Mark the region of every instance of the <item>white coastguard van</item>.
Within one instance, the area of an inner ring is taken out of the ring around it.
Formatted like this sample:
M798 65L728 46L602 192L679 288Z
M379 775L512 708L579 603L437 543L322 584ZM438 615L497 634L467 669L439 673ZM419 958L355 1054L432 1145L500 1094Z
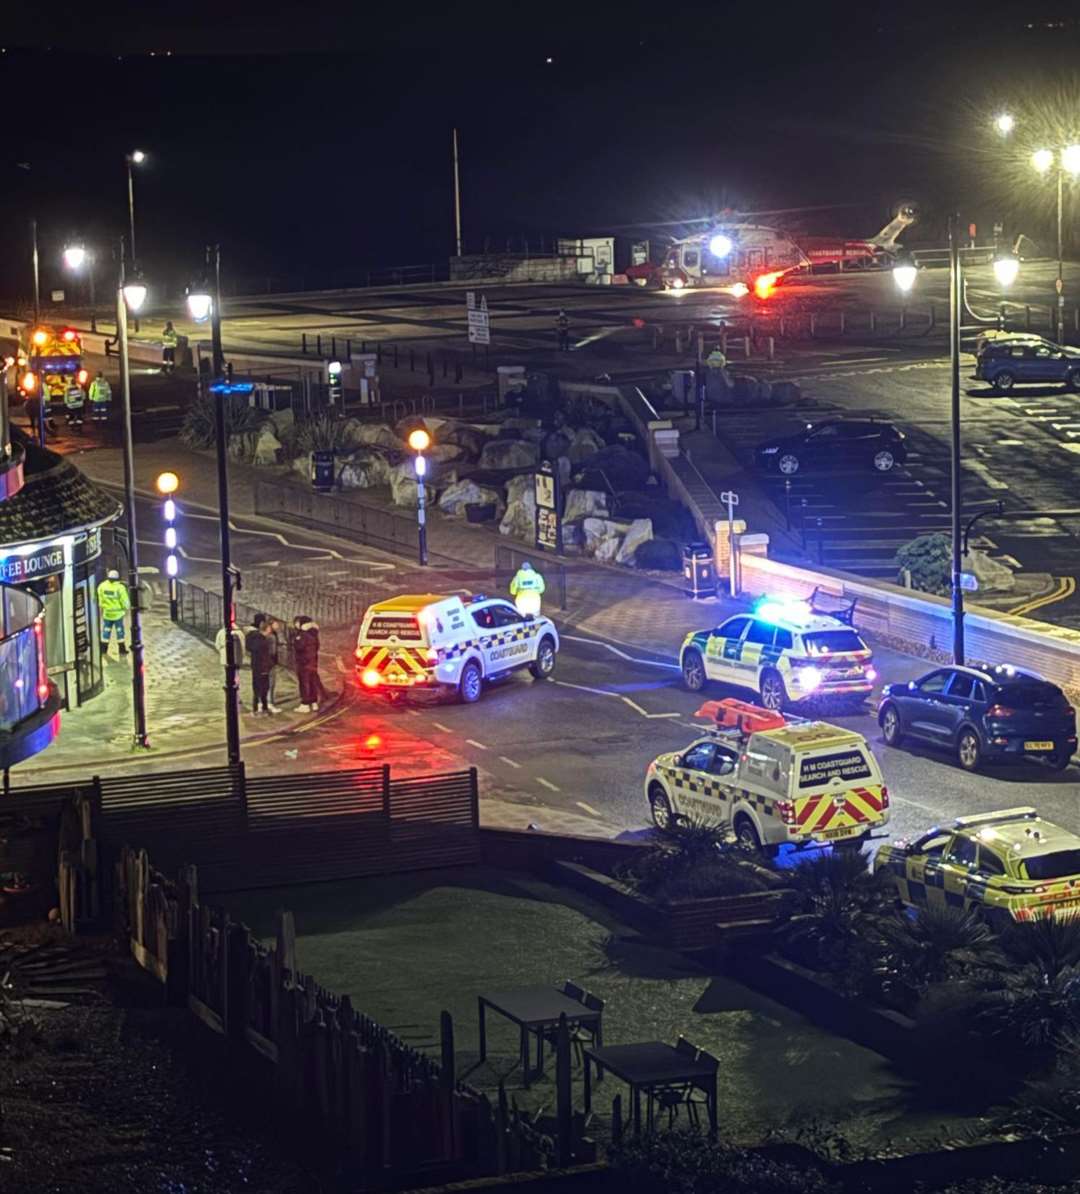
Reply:
M717 728L682 751L660 755L649 766L645 780L645 792L655 824L662 830L675 832L683 821L729 825L740 842L748 848L773 853L785 842L800 847L830 843L838 846L858 848L889 820L889 792L867 741L857 732L823 722L798 719L732 699L704 703L697 715L715 720Z
M408 691L456 691L465 703L479 699L484 682L500 678L526 666L537 680L552 674L560 641L553 623L543 616L524 618L508 600L478 596L422 594L404 595L371 605L363 618L355 652L357 676L361 686L369 691L396 694Z

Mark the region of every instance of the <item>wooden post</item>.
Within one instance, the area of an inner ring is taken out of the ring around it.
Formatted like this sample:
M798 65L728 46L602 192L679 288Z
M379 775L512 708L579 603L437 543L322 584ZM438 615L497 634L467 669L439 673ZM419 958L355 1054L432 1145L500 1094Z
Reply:
M617 1144L622 1140L623 1130L622 1099L621 1094L616 1094L612 1101L612 1112L611 1129L612 1141Z
M441 1064L440 1080L443 1086L452 1090L456 1084L456 1070L453 1022L451 1014L444 1009L440 1016Z
M247 1019L248 969L250 954L250 933L246 926L230 922L226 927L225 954L225 990L224 1017L226 1034L233 1039L243 1039Z
M571 1054L568 1024L565 1013L560 1016L556 1039L556 1085L557 1119L556 1161L559 1168L568 1168L573 1156L573 1112L571 1082Z

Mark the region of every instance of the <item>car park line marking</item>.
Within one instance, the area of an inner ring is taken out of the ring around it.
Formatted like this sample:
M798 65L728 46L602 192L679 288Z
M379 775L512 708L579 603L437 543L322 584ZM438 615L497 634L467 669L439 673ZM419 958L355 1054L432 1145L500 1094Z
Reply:
M554 792L561 792L560 788L543 777L539 776L535 777L537 783Z
M1059 443L1058 446L1067 451L1080 454L1080 444L1069 442L1071 443Z
M515 769L522 769L522 765L514 760L509 758L506 756L499 756L500 761Z
M644 665L678 670L678 665L669 663L637 658L626 653L609 643L601 640L566 634L560 637L565 640L586 643L599 646L627 661Z
M599 818L602 816L599 811L594 808L590 805L583 801L576 801L577 806L581 808L588 813Z
M487 751L489 748L484 744L472 739L466 739L466 744L483 751Z
M443 724L436 721L431 722L433 723L434 727L442 732L447 733L452 733L451 729Z
M570 682L559 680L555 680L551 682L557 686L570 688L580 691L585 691L595 695L610 696L618 695L602 689L581 685Z
M630 698L619 693L559 680L554 680L553 684L598 695L619 699L630 707L641 716L647 719L667 719L682 716L677 712L650 713ZM675 670L679 670L678 665L661 665Z
M677 712L653 713L649 713L629 697L625 696L621 696L621 700L637 712L642 716L648 719L666 719L679 717L681 714Z
M1023 446L1023 441L1014 439L1002 439L997 441L997 446L1006 446L1010 447L1017 446Z
M1050 594L1029 601L1006 611L1011 615L1021 616L1047 605L1066 598L1075 593L1077 583L1075 577L1059 577L1057 588Z

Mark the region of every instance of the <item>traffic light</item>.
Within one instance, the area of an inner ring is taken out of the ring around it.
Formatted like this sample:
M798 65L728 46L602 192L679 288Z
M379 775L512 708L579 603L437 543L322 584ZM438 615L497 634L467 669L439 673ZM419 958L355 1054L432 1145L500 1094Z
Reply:
M328 381L328 400L330 406L343 405L344 395L342 363L338 361L332 361L327 365Z

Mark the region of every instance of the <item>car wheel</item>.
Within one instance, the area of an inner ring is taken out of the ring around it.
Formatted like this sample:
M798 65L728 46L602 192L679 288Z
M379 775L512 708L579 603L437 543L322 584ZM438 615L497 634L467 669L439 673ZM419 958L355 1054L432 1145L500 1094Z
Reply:
M972 728L964 728L958 737L956 750L958 763L962 768L968 771L974 771L978 769L981 759L981 744L977 734Z
M737 843L742 848L748 852L759 854L762 852L762 845L755 826L749 817L744 814L737 817L733 827Z
M1072 758L1072 749L1067 746L1056 748L1049 758L1048 762L1052 770L1057 771L1063 771L1070 765Z
M1080 391L1080 370L1074 370L1069 373L1067 380L1067 384L1070 389L1074 391Z
M886 744L893 747L899 746L904 738L898 710L895 705L888 704L882 712L881 722L883 737Z
M550 676L554 670L556 658L553 640L549 636L545 636L539 646L536 658L529 666L532 676L538 680L543 680Z
M873 465L875 470L881 473L885 473L891 471L894 467L896 462L893 452L887 449L883 449L874 454L873 460Z
M650 787L649 794L649 800L651 813L654 824L662 833L675 833L675 820L669 800L663 788L659 784L655 784Z
M761 678L760 683L759 694L762 707L774 712L782 711L787 702L788 697L784 683L780 675L774 671L766 671Z
M465 703L474 703L479 699L482 689L482 674L479 665L474 661L470 661L465 666L462 671L459 683L459 692L461 700Z
M992 383L995 389L1002 392L1006 392L1012 389L1015 381L1014 375L1008 372L1002 372L997 375Z
M778 460L778 468L781 473L786 476L791 476L797 473L800 466L800 462L797 456L791 453L783 453Z
M685 687L692 692L701 692L706 682L704 659L698 650L689 650L684 655L682 665L682 674Z

